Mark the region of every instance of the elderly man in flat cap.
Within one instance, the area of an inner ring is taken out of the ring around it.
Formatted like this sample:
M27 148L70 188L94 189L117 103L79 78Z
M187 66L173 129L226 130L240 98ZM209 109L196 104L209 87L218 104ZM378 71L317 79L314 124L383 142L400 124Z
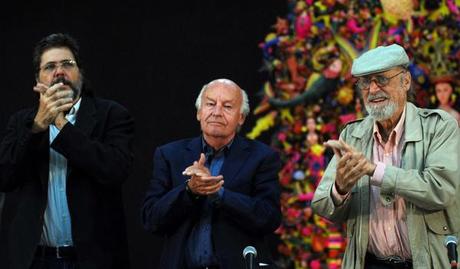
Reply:
M363 119L348 124L341 133L340 140L326 142L326 146L332 147L335 153L315 193L312 205L314 211L334 222L345 222L347 227L347 247L341 268L449 268L452 254L448 254L445 244L446 239L456 239L460 234L460 164L459 160L460 144L460 134L455 119L444 111L419 108L407 101L407 94L411 86L411 75L407 68L410 60L401 45L395 45L383 46L367 51L353 62L352 73L357 79L356 87L361 92L366 109L369 115Z

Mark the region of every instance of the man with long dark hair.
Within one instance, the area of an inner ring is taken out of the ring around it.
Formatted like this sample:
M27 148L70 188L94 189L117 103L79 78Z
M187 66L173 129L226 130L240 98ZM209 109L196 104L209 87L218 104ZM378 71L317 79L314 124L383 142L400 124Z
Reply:
M131 172L133 156L131 146L133 135L133 119L125 108L115 102L94 97L85 87L78 45L74 39L66 34L52 34L39 41L35 48L33 60L36 80L34 90L39 96L38 106L19 111L10 118L4 138L0 145L0 191L7 192L0 242L0 254L1 268L27 269L32 268L96 268L104 269L129 267L126 235L122 200L121 185Z

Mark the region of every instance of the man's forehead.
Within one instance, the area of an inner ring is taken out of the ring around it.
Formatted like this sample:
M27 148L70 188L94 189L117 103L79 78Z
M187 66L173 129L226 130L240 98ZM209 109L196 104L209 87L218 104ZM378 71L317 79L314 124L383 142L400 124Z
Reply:
M74 59L74 56L72 52L68 48L64 47L54 47L56 48L51 48L44 51L41 56L41 60L46 62L53 61L58 61L64 59Z
M211 84L213 85L208 85L208 88L205 90L204 95L205 98L212 98L220 96L226 99L233 100L241 98L241 91L236 87L232 85L226 84L216 83Z

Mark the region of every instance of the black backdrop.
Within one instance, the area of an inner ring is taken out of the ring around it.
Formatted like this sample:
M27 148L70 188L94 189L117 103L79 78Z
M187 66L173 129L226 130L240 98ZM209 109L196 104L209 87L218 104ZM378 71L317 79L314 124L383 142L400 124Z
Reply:
M252 109L260 100L257 94L261 87L264 78L258 71L262 64L261 52L258 46L275 22L277 16L285 16L287 8L287 0L235 0L231 1L205 0L172 0L165 3L158 1L107 3L95 2L89 5L77 0L14 2L0 8L0 99L0 128L2 137L9 115L21 108L31 106L37 102L37 97L32 91L34 80L32 65L32 50L35 43L44 36L54 32L68 32L80 42L86 75L99 96L115 100L127 107L136 120L135 153L135 169L124 186L125 209L127 218L132 268L157 268L163 239L149 234L142 229L140 218L140 209L145 189L151 173L153 152L156 146L175 139L197 135L200 129L195 117L194 100L202 85L215 78L226 77L232 79L248 92ZM254 116L248 119L242 133L248 131L254 123Z

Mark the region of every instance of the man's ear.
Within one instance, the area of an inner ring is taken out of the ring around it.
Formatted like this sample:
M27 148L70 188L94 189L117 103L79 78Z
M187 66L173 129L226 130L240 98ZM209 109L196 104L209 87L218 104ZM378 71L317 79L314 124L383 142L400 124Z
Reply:
M241 126L242 126L245 120L246 116L241 113L240 116L240 118L238 122L240 127Z
M200 121L201 119L201 110L197 110L196 117L197 121Z
M406 92L410 90L411 80L411 75L410 71L407 71L405 74L403 81Z

